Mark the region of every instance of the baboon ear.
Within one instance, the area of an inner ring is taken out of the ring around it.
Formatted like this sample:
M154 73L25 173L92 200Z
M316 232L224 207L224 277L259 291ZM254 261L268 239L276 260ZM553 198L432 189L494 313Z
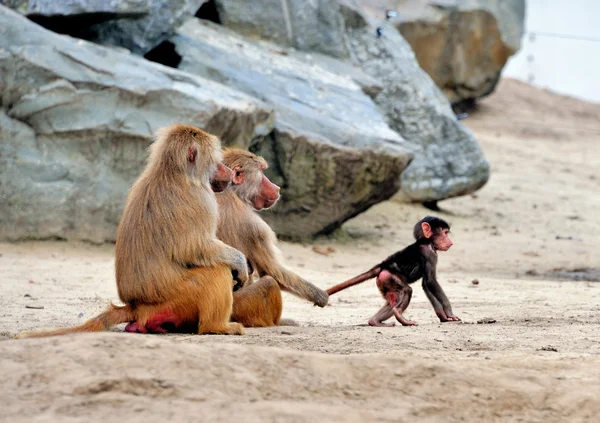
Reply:
M423 222L421 225L422 230L424 238L428 238L432 237L433 233L432 234L432 229L429 223Z
M239 185L243 183L244 181L244 172L241 168L240 166L236 166L233 168L232 183L235 185Z
M195 145L191 145L188 152L188 162L193 163L195 163L198 151L196 146Z

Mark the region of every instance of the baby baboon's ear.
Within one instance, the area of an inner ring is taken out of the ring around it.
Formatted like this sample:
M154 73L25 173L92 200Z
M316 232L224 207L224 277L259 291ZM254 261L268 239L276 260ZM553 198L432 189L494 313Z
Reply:
M433 234L432 231L432 229L429 223L423 222L421 225L422 230L424 238L431 238Z

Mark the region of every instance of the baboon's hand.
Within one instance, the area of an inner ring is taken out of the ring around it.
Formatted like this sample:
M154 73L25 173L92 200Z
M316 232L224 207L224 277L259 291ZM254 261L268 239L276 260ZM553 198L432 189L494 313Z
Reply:
M316 305L320 307L325 307L328 303L329 295L324 291L320 289L315 287L313 291L313 299L314 305Z
M233 288L233 292L237 291L245 286L244 282L241 281L238 275L238 271L236 270L232 270L232 275L234 283Z
M249 271L246 257L239 251L232 248L232 257L229 264L232 270L232 274L234 279L236 283L235 285L239 285L244 286L248 282L249 278Z

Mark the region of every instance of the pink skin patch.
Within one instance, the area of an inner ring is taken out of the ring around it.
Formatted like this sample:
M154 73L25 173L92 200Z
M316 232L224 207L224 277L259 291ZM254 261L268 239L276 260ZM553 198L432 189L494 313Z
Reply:
M386 297L389 303L390 307L394 308L397 304L397 301L395 293L390 293L387 293Z
M160 334L170 332L174 332L183 327L184 323L176 314L169 310L164 310L150 317L144 326L140 326L137 321L130 322L125 328L125 332L136 333L143 333Z

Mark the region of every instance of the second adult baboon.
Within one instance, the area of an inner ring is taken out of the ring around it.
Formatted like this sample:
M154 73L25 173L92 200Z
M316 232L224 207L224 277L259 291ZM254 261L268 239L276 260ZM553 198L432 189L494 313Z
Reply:
M264 174L267 164L264 159L250 152L238 149L226 149L223 155L223 162L233 171L232 186L217 196L219 207L219 223L217 235L221 240L244 253L260 279L234 293L233 319L242 323L246 326L267 326L279 324L282 306L279 288L324 308L328 301L328 294L283 266L275 234L255 211L271 208L279 198L279 187L271 182Z
M103 331L119 323L130 322L126 330L132 332L162 332L166 323L180 329L187 328L198 333L243 334L242 324L230 322L232 307L233 270L243 282L249 278L244 255L216 238L217 222L217 204L211 185L218 190L227 187L231 172L220 163L222 155L219 139L193 126L174 125L159 132L157 140L152 144L147 166L130 191L117 233L115 252L115 269L119 296L124 306L111 305L108 310L80 326L44 332L21 333L20 337L58 335L73 332ZM157 319L163 323L155 327Z

